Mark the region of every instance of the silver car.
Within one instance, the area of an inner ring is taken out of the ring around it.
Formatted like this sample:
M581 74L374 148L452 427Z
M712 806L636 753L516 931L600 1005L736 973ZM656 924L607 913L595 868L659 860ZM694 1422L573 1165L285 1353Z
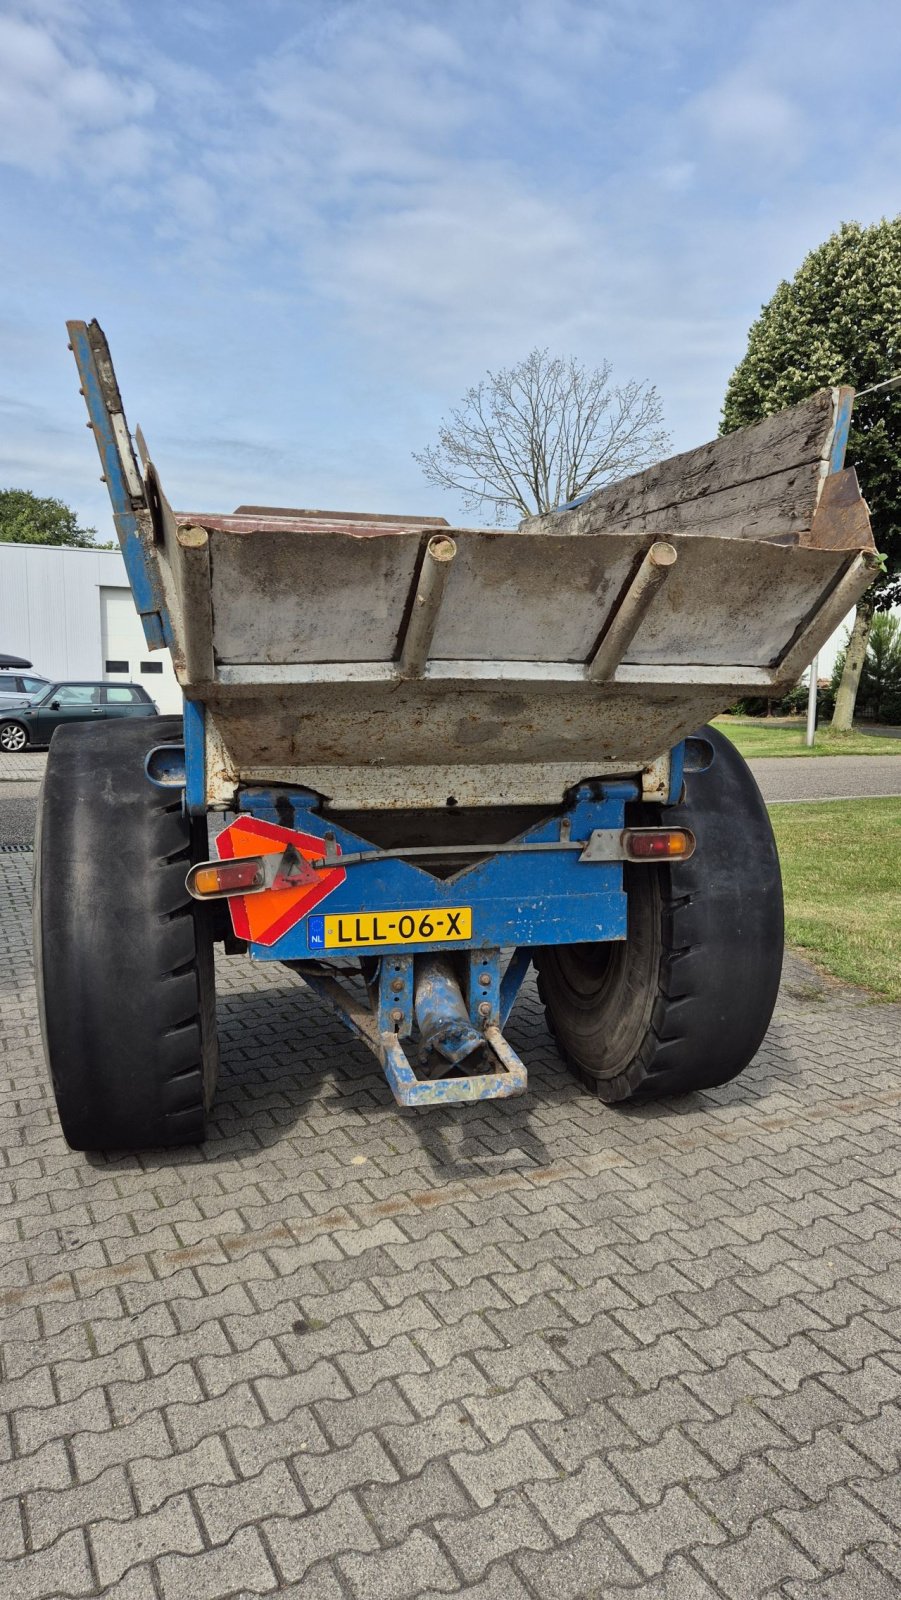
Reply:
M43 695L50 686L50 681L31 670L6 670L0 667L0 711L14 705L20 705L24 702L32 703Z

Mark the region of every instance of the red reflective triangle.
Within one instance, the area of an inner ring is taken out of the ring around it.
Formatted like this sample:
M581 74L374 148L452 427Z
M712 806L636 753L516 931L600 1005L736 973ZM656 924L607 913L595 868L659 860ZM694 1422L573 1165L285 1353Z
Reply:
M318 882L288 889L266 890L257 894L230 898L229 902L234 930L237 937L267 946L271 945L347 879L344 867L331 867L318 872ZM321 859L324 851L323 840L313 835L279 826L250 816L240 816L217 836L216 847L220 859L281 853L289 843L307 860Z

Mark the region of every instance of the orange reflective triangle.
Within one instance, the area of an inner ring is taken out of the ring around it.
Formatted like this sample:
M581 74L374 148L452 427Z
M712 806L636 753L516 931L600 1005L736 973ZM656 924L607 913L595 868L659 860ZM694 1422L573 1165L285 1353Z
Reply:
M235 935L254 943L270 946L345 880L347 871L342 867L330 867L317 872L317 882L287 889L267 890L253 895L230 897L229 902ZM241 816L220 833L215 842L219 859L282 853L289 843L307 860L322 859L324 848L323 839L248 816Z

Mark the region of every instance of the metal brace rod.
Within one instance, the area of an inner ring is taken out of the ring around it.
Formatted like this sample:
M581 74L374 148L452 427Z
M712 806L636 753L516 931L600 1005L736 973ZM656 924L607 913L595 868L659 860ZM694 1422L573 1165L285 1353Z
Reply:
M399 667L400 675L408 679L422 676L428 657L452 562L457 553L457 545L452 538L437 534L429 540L425 549L412 606L401 649Z
M625 654L656 594L666 579L678 556L676 548L666 540L655 541L647 552L594 654L586 665L586 675L593 683L608 681L622 661Z
M308 863L314 870L338 865L345 867L390 859L427 858L443 858L447 856L491 856L505 854L583 850L587 841L562 840L527 844L422 846L416 847L380 849L343 854L330 852L320 859L314 859Z

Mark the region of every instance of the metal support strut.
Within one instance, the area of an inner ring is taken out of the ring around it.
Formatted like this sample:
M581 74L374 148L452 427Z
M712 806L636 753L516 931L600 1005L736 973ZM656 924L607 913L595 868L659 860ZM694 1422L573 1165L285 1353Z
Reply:
M388 956L383 958L370 1005L312 962L287 962L312 989L378 1057L398 1105L422 1107L508 1097L523 1093L527 1086L527 1070L502 1033L497 1019L500 982L500 951L496 950L463 953L472 965L469 1010L451 960L441 955L416 957ZM419 1032L419 1058L426 1071L440 1057L454 1075L443 1077L417 1077L402 1041L412 1036L415 1017ZM529 963L514 962L515 970L506 995L507 1012Z

